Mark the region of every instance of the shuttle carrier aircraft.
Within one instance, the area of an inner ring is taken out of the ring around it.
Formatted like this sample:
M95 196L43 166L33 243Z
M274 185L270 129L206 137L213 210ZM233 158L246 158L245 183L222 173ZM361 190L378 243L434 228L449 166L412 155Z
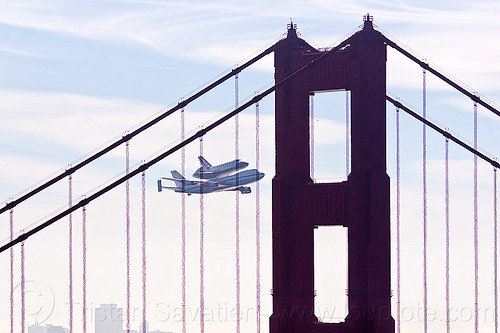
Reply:
M209 193L225 191L239 191L243 194L251 193L251 188L243 185L247 185L258 181L264 177L264 174L255 169L238 172L232 175L230 174L248 166L247 162L236 160L215 166L211 166L203 157L199 156L199 159L202 166L194 173L194 177L200 178L200 180L187 180L176 170L171 171L172 177L162 177L157 183L159 193L164 189L174 190L174 192L192 194ZM174 181L176 187L167 186L163 186L162 180Z

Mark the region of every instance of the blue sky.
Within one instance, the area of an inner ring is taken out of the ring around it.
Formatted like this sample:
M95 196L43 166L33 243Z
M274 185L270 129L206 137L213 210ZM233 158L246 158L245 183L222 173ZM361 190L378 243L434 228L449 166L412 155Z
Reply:
M498 44L500 3L492 1L231 1L20 1L0 3L0 202L4 202L26 188L113 139L219 76L282 38L292 18L301 36L315 47L331 47L357 30L368 11L379 30L461 83L499 104L500 48ZM180 332L180 322L173 317L180 302L180 197L173 193L156 193L155 180L175 168L180 169L180 158L177 154L148 170L148 317L150 328ZM88 207L89 226L88 301L94 308L103 303L115 303L125 308L124 187ZM404 330L420 332L423 324L416 314L421 306L421 125L402 113L402 132L403 282ZM67 227L63 221L27 241L27 278L43 296L29 300L27 323L33 324L39 307L38 320L67 327ZM470 329L474 323L465 317L473 306L472 243L471 232L472 157L452 144L450 151L452 198L452 246L456 254L452 261L452 289L464 291L453 296L452 304L460 315L453 328ZM213 310L234 308L234 273L234 208L227 204L235 197L231 193L206 197L206 267L207 307ZM438 312L432 328L443 329L443 257L443 139L429 130L430 271L430 306ZM316 178L330 180L345 177L343 158L345 119L344 92L318 96L315 125ZM262 327L265 332L271 307L270 197L273 172L273 96L261 102L261 171L266 172L262 185ZM428 114L432 119L472 142L472 103L428 74ZM479 163L481 252L480 305L485 311L492 307L492 181L492 167ZM242 321L242 331L254 332L255 237L254 196L242 196L242 305L249 317ZM421 111L422 70L389 48L388 55L388 90ZM198 198L193 196L188 199L188 306L192 311L189 329L197 331L198 283ZM74 198L86 193L124 170L124 150L123 146L74 176ZM317 305L325 320L341 321L344 309L345 271L318 267L318 275L337 281L334 287L319 279ZM15 209L15 230L22 230L67 203L66 182ZM174 116L131 143L131 164L139 163L179 138L179 116ZM234 81L230 81L187 109L187 129L192 130L234 105ZM206 136L203 149L208 160L220 164L234 157L233 122ZM252 95L273 81L272 55L239 76L240 100ZM479 145L493 157L499 157L500 119L479 107ZM326 229L318 233L318 247L342 255L318 256L317 262L345 265L343 230ZM254 120L253 109L241 114L241 158L255 165ZM140 238L133 238L133 308L140 308ZM75 299L81 299L80 214L75 218ZM388 105L388 171L394 183L394 109ZM134 235L140 235L140 179L131 182ZM9 254L1 254L0 299L9 299ZM222 332L234 331L234 320L214 318L206 327ZM197 168L198 144L187 147L187 176ZM0 333L8 332L9 302L0 303ZM0 215L0 241L8 237L8 215ZM75 332L81 332L80 308L76 306ZM486 318L481 327L492 327L492 321ZM20 303L16 297L16 315L19 319ZM141 318L135 318L132 327L137 329ZM328 103L341 111L330 113ZM19 246L14 259L19 266Z

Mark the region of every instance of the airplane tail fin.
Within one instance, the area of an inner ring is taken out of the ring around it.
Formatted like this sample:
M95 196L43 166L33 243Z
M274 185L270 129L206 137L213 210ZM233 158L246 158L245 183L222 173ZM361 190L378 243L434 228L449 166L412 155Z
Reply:
M176 170L172 170L171 173L173 178L178 179L180 180L178 181L174 181L176 185L178 188L182 188L184 184L185 187L185 178Z
M200 162L202 167L206 168L210 168L212 166L206 159L201 156L198 157L198 158Z

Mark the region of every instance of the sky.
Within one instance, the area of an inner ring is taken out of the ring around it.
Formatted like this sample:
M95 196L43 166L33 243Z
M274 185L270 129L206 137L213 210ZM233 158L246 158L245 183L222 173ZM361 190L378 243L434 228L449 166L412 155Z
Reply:
M500 3L493 1L333 1L317 0L291 1L51 1L18 1L0 1L0 206L34 184L65 169L93 151L122 136L283 38L292 19L301 37L315 47L333 47L360 28L364 14L373 15L376 29L448 76L499 107ZM182 167L178 152L146 171L147 275L147 318L151 329L180 332L181 239L180 194L156 191L156 179ZM401 328L410 332L422 332L422 126L406 114L401 113ZM124 185L87 206L87 280L88 332L94 332L94 309L107 302L126 307L125 258L125 189ZM450 143L450 265L452 329L464 331L474 329L473 182L472 155ZM235 331L235 222L234 193L205 195L205 315L207 331L230 332ZM67 217L26 241L26 324L69 326L68 269L68 221ZM429 329L444 330L444 138L428 129ZM321 182L345 180L345 91L315 95L314 180ZM316 229L316 313L323 321L342 321L345 314L345 230L336 227ZM267 333L271 304L271 181L274 174L274 103L273 94L260 102L260 170L266 174L261 185L261 239L262 331ZM480 328L493 329L493 168L480 160L478 165ZM473 103L427 73L427 114L431 120L469 142L473 141ZM240 196L242 332L256 332L255 306L255 193ZM187 281L188 330L199 331L199 197L192 195L186 199ZM418 111L422 110L422 69L388 47L387 91ZM130 181L132 237L131 287L132 329L138 329L142 317L141 284L141 177ZM68 184L67 179L15 208L13 215L15 232L28 229L68 203ZM121 146L73 176L73 199L78 200L125 170L125 147ZM131 165L137 165L180 139L180 114L175 114L130 142ZM235 106L233 79L186 108L186 133L191 133ZM82 332L82 212L73 213L74 332ZM202 153L214 165L235 158L233 120L205 136ZM273 83L273 58L268 56L238 76L240 102ZM480 106L478 110L478 146L492 158L499 158L500 119ZM256 166L255 107L240 114L240 158ZM10 255L6 252L0 255L0 333L9 332ZM393 221L395 227L395 109L388 104L388 173L391 178ZM15 279L15 330L20 332L20 246L14 247ZM198 168L199 143L186 147L186 177ZM0 214L0 243L9 238L9 213ZM395 233L393 227L393 289L396 296Z

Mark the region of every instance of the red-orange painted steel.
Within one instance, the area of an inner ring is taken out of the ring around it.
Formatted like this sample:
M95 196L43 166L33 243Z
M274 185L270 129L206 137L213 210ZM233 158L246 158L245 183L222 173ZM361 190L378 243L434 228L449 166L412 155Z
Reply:
M270 321L270 333L345 332L394 333L394 321L391 315L390 254L390 205L389 178L386 171L386 49L383 36L374 29L369 18L365 23L364 28L352 36L350 44L344 50L330 54L323 60L277 89L275 94L276 174L273 180L273 311ZM310 177L309 112L309 95L313 92L330 90L351 90L351 154L352 167L347 182L314 185ZM348 227L348 288L349 312L344 322L336 324L319 322L314 313L314 228L319 225L342 225ZM295 28L292 24L286 37L275 46L275 79L277 83L324 53L313 48L297 36Z

